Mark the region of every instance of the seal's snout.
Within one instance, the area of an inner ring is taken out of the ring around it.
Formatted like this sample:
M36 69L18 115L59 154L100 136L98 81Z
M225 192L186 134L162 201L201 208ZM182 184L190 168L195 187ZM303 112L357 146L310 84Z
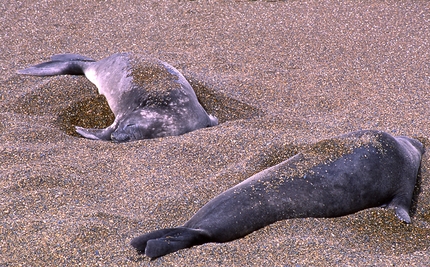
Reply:
M426 153L425 152L425 148L424 144L419 141L415 139L412 139L416 141L415 144L416 142L415 146L421 153L422 154Z
M417 149L421 151L421 154L424 154L426 150L426 145L424 145L430 141L428 139L423 137L424 138L412 139L414 141L414 145Z
M423 143L416 139L410 138L408 138L408 139L410 143L416 150L420 152L421 155L425 153L425 148Z
M115 132L111 134L111 139L113 142L120 143L127 142L131 140L131 139L130 135L121 133L117 133Z

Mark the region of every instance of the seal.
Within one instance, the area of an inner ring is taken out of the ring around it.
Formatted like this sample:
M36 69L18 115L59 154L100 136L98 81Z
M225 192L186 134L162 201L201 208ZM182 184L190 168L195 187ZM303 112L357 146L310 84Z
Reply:
M128 53L118 53L98 61L78 54L63 54L51 56L51 60L16 72L20 74L39 76L48 76L68 74L75 75L84 75L98 88L98 92L106 97L109 106L115 116L113 124L104 129L87 129L80 127L76 127L76 131L84 137L99 140L110 140L119 142L179 135L201 128L218 125L218 121L216 117L207 114L200 104L194 91L189 83L179 71L165 62L150 57Z
M222 193L203 206L194 216L181 227L157 230L134 238L130 243L137 251L151 258L156 258L178 250L209 242L226 242L240 238L252 232L277 221L292 218L315 217L338 217L354 213L367 208L382 207L394 209L398 218L407 223L411 222L409 211L424 148L419 141L406 137L394 137L386 133L378 131L367 130L350 133L318 142L308 146L301 152L279 164L264 170Z

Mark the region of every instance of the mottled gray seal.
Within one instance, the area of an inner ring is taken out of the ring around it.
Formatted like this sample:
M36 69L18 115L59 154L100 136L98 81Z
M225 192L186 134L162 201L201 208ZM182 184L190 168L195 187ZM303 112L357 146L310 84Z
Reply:
M84 75L97 86L99 93L105 96L110 107L115 116L114 123L105 129L87 129L80 127L76 127L76 131L83 136L90 139L111 140L118 142L161 137L179 135L201 128L217 125L218 121L214 116L208 115L199 102L191 86L179 71L165 62L149 57L127 53L119 53L98 61L76 54L64 54L51 56L51 61L43 63L18 71L19 74L42 76L63 75L61 74Z
M181 227L159 230L137 237L131 241L131 246L152 259L185 248L209 242L226 242L240 238L254 231L277 221L290 218L311 217L336 217L354 213L361 210L373 207L384 207L394 209L398 219L410 224L409 210L424 148L419 141L405 137L394 137L381 131L358 131L318 142L285 161L258 173L214 198L200 209L194 216Z

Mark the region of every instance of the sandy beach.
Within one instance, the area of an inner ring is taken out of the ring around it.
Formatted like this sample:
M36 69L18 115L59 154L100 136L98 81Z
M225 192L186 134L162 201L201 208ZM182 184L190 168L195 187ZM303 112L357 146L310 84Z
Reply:
M428 152L424 155L411 213L412 223L408 225L398 220L392 210L375 208L338 218L322 219L309 218L280 221L233 242L219 244L211 243L179 251L153 261L136 253L129 243L132 238L153 230L181 225L213 197L260 171L283 161L297 153L300 146L356 130L371 129L417 138L428 148L430 144L430 3L426 1L205 1L24 1L0 3L0 191L0 266L415 266L430 266L430 163ZM177 136L118 144L81 138L74 131L74 126L102 128L109 125L114 118L104 98L98 95L96 87L83 76L34 77L15 74L17 70L48 60L52 54L78 53L98 60L118 52L130 52L150 55L169 63L182 72L189 81L205 109L219 119L220 125Z

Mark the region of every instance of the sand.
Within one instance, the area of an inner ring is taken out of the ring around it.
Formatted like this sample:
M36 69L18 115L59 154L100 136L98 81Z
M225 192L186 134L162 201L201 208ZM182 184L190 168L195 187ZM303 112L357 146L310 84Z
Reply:
M152 230L181 225L213 197L257 172L282 161L296 153L299 146L359 129L377 129L393 134L420 138L428 145L430 122L430 3L425 1L143 1L23 1L0 3L0 243L0 266L335 266L430 266L430 160L425 153L410 225L402 224L391 210L376 208L339 218L325 219L295 219L278 222L253 233L242 239L222 244L207 244L183 250L152 261L134 251L129 244L132 238ZM103 97L98 96L95 87L83 77L68 76L50 77L17 76L16 70L47 60L53 54L72 52L99 59L123 51L151 55L172 64L190 80L203 106L220 119L220 125L179 136L120 144L82 139L73 132L74 125L105 128L113 117Z

